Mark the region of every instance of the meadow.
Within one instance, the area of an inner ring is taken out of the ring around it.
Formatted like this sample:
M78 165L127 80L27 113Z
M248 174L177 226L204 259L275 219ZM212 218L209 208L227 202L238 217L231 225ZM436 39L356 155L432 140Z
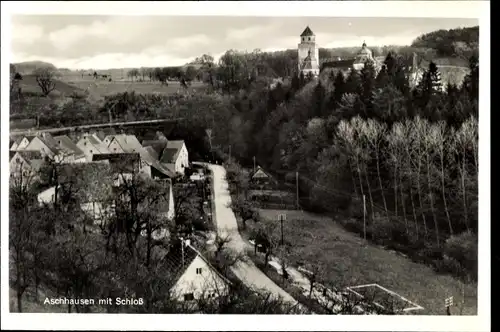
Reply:
M289 263L296 267L307 262L317 264L321 272L321 283L334 285L338 288L374 283L393 291L423 307L424 310L415 312L419 314L445 315L444 299L453 295L456 304L451 310L453 315L477 315L477 288L475 284L464 284L460 281L448 275L439 274L429 267L412 261L402 255L367 242L355 234L344 229L340 224L328 217L300 211L280 210L260 210L259 212L266 223L276 223L275 232L279 232L278 214L286 214L286 220L284 224L284 233L285 243L291 243L287 252Z

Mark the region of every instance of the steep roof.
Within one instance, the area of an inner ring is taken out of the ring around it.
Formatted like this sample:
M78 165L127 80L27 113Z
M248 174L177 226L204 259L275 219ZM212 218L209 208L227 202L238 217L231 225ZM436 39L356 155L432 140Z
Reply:
M139 152L140 149L142 149L142 146L139 141L136 137L135 135L131 135L119 134L121 135L117 135L113 136L114 140L116 140L118 143L126 153L130 153ZM112 140L110 140L111 144Z
M165 267L171 277L169 285L170 287L174 286L190 265L196 257L200 257L207 265L211 271L227 284L231 284L231 282L217 271L201 253L191 245L184 245L184 250L182 250L180 242L177 244L172 246L169 251L167 255L164 256L163 262L165 263Z
M314 36L314 34L311 29L310 30L309 26L307 26L300 36L300 37L313 36Z
M156 160L160 159L159 158L157 153L153 147L151 146L148 146L144 147L144 150L148 152L151 157L152 157Z
M162 154L163 150L167 147L168 141L164 140L145 140L143 141L142 142L142 146L147 147L151 147L157 153L155 154L159 157L156 159L160 159Z
M161 155L161 162L164 163L175 163L181 149L184 144L184 140L177 140L175 141L168 141L167 145L166 146Z
M48 133L43 133L42 135L38 136L37 136L51 151L55 154L59 154L62 150L58 143L53 137L53 136Z
M171 177L171 178L175 176L175 174L161 164L149 151L149 149L146 149L141 147L139 151L141 157L143 161L144 161L149 165L166 176Z
M77 146L67 135L62 135L60 136L55 136L54 138L58 143L62 150L66 152L66 153L73 154L77 157L82 157L84 156L84 152L79 148Z

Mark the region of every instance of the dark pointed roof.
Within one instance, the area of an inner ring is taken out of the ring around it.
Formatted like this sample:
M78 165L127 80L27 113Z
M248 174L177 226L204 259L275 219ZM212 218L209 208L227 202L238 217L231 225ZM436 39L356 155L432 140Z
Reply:
M300 37L309 36L314 36L314 34L310 28L308 27L310 26L307 26L300 36Z

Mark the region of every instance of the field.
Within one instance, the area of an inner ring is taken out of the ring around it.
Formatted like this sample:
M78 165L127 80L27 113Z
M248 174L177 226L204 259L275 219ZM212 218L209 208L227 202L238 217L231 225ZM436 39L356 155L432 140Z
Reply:
M110 81L102 79L94 79L90 77L73 76L63 76L59 79L55 80L55 90L48 96L53 97L69 97L73 92L80 93L88 92L90 100L100 100L109 95L119 93L135 91L137 93L150 93L173 94L179 92L184 91L179 82L175 81L168 82L168 86L162 85L158 82L151 82L147 80L143 82L126 80ZM31 92L42 93L33 75L25 75L20 85L24 92ZM204 88L205 84L201 82L192 82L188 91L193 91Z
M477 288L475 284L465 285L453 277L438 274L429 267L414 262L394 252L366 243L358 236L349 232L330 218L298 211L270 210L260 210L261 215L271 222L276 222L278 214L286 213L286 220L284 224L284 233L285 241L293 244L289 254L289 258L292 265L297 266L304 262L319 262L324 279L337 287L344 287L371 284L377 284L392 291L425 308L414 313L420 314L445 314L444 299L452 295L457 303L451 310L452 315L477 315Z

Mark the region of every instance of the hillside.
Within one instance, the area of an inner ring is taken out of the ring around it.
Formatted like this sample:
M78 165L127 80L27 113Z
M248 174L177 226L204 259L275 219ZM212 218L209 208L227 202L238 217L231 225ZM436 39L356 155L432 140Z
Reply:
M78 93L83 93L84 90L77 87L69 84L55 78L55 90L50 93L53 94L61 94L67 96L75 92ZM22 79L19 84L23 92L41 93L41 90L38 84L34 75L24 75Z
M16 71L24 75L32 74L35 69L40 68L49 68L54 70L58 70L57 69L53 64L41 61L28 61L30 62L26 62L14 63L16 70Z
M468 58L472 55L477 55L479 47L479 26L475 26L473 27L461 28L446 30L443 29L424 34L415 39L411 46L413 47L428 48L436 50L438 56L450 57L464 57Z

